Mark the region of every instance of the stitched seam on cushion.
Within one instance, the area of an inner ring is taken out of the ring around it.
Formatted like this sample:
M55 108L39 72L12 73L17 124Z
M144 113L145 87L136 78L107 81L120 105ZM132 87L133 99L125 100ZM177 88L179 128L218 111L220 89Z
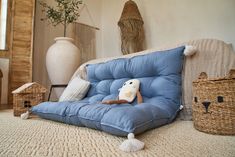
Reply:
M77 115L78 118L81 118L87 120L98 122L100 122L101 125L101 120L99 121L93 119L82 117L84 116ZM106 114L108 111L105 113ZM110 109L109 108L109 110L110 110Z
M106 125L104 126L112 127L116 129L118 129L122 131L128 132L128 133L132 132L137 129L140 128L140 127L145 125L149 123L154 121L155 120L167 120L168 122L169 118L162 118L160 119L153 119L146 122L142 123L138 125L132 129L130 130L124 129L120 126L116 126L112 124L105 123L101 123L101 125Z
M81 117L82 116L77 116L77 117L82 119L91 121L98 122L101 124L100 121L95 120L87 118ZM83 125L84 125L84 124L83 123Z
M101 121L102 120L98 121L97 121L93 119L82 117L84 116L81 116L78 114L77 117L80 118L87 120L98 122L101 124ZM107 113L108 112L110 111L111 107L109 107L108 111L106 111L103 115ZM78 112L80 111L82 107L84 107L83 105L79 110ZM102 117L101 119L103 118L103 116ZM86 104L85 106L87 106ZM90 105L91 105L91 104L90 103ZM84 125L84 124L83 123L83 125Z
M132 129L131 130L123 129L123 128L119 126L115 126L111 124L105 123L100 123L100 125L102 125L114 128L119 130L122 131L129 133L132 132L137 129L140 128L140 127L145 125L153 121L154 120L149 120L151 121L148 121L139 125L138 125ZM48 113L38 112L39 111L35 112L35 111L32 113L39 113L44 114L55 115L63 117L67 117L66 116L62 116L57 114L52 113ZM81 118L87 120L96 122L100 122L101 121L97 121L86 118L80 117L82 116L78 116L76 117ZM169 118L162 118L160 119L153 119L156 120L169 120ZM80 121L82 120L79 120L82 125L85 125ZM89 128L88 126L87 128Z
M66 117L66 115L61 115L53 113L47 113L40 111L34 111L31 113L35 114L36 113L47 114L51 115L55 115L63 117Z
M78 115L80 110L82 110L80 109L86 106L91 104L88 104L86 101L84 105L83 105L79 108L77 113L78 113L78 114L75 114L77 116ZM67 113L68 106L67 106L65 114L66 113ZM68 114L66 114L66 116L71 116ZM69 110L71 109L70 107ZM69 111L69 113L70 113L70 112Z

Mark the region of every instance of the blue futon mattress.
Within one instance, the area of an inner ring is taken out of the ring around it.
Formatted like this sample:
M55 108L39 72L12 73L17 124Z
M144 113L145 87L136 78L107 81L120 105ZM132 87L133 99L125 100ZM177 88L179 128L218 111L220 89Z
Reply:
M87 72L88 80L92 84L86 96L83 100L79 101L51 102L45 102L33 107L32 112L43 118L79 126L83 126L104 131L108 133L120 136L125 136L129 133L140 134L147 130L152 129L171 122L176 116L181 104L181 75L184 57L183 53L185 46L165 51L160 51L130 58L124 58L112 60L104 63L94 64L87 65ZM110 105L102 104L101 101L116 99L118 95L118 89L122 87L123 83L128 80L134 78L139 79L141 83L140 86L140 92L143 98L143 103L138 105L136 100L130 104Z

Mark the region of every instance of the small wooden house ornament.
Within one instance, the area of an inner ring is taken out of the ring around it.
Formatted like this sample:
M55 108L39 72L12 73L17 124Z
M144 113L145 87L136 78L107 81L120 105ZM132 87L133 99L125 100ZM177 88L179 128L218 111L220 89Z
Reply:
M23 85L17 89L12 92L13 96L13 102L14 116L19 116L33 106L34 106L44 101L45 94L47 90L46 88L39 84L35 82L31 82L33 83L27 83Z

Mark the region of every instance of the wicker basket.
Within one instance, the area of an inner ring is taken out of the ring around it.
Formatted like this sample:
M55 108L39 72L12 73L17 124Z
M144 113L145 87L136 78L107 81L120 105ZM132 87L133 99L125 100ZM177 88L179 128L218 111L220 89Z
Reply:
M34 106L44 101L44 97L47 90L41 85L35 82L31 83L27 83L20 87L11 93L13 93L13 104L14 116L19 116L33 106Z
M230 135L235 135L235 70L231 70L228 76L222 78L212 79L208 79L206 73L201 73L199 79L193 82L193 104L192 102L193 113L194 127L200 131L201 131L213 134Z

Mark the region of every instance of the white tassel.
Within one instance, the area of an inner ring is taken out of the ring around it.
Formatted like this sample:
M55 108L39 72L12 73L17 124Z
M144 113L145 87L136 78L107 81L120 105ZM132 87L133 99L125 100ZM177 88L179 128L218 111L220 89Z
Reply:
M25 120L29 118L29 111L25 112L27 113L20 114L22 115L20 116L22 120Z
M188 45L185 46L184 55L186 56L190 56L196 53L197 51L197 50L194 46Z
M185 107L183 105L180 105L180 110L181 110Z
M123 142L119 147L119 149L125 152L133 152L143 149L145 144L142 142L136 139L135 138L134 134L133 133L129 133L128 135L128 139Z

